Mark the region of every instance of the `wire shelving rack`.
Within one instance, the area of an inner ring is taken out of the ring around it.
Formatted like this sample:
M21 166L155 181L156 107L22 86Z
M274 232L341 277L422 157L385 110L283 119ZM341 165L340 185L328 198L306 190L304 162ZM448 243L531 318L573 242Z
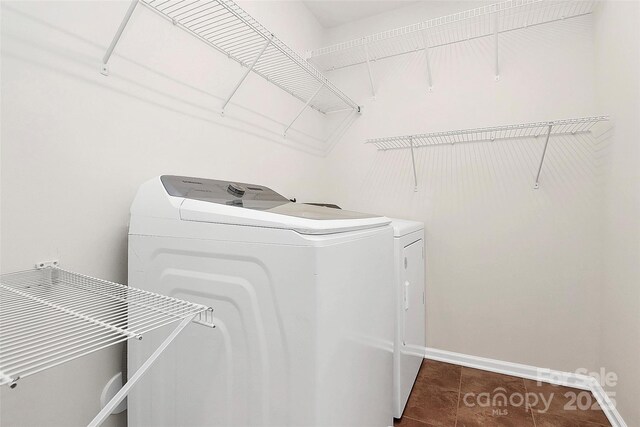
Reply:
M380 150L411 149L415 186L417 190L417 175L415 165L414 148L423 147L461 143L492 141L508 139L545 137L545 143L536 178L535 189L539 188L539 179L549 140L551 135L573 135L589 133L596 124L609 120L609 116L591 116L587 117L558 120L546 122L538 122L469 129L399 136L375 138L366 140L365 144L373 144Z
M491 141L499 139L507 139L546 136L550 125L552 126L551 135L563 135L589 132L593 126L600 122L609 120L609 116L591 116L586 117L545 122L538 122L459 130L400 136L368 139L365 143L374 145L380 150L385 150L436 145L443 145L467 142L474 142Z
M0 278L0 385L7 385L14 388L21 379L133 338L140 340L145 333L176 322L181 322L165 341L94 419L90 425L100 425L117 405L125 398L129 390L184 327L193 321L213 327L211 309L205 306L118 284L49 266L41 269L4 274Z
M107 64L118 42L138 3L155 12L201 41L239 63L247 68L244 74L223 105L223 111L236 91L248 74L252 71L290 94L312 108L322 113L354 109L359 111L358 104L341 91L319 71L231 0L133 0L112 42L103 59L103 74L108 74Z
M306 57L323 71L335 70L361 64L367 64L371 86L375 96L373 77L370 62L418 51L424 51L426 55L429 86L432 87L429 59L429 49L489 36L495 37L495 75L499 79L498 58L498 35L504 33L524 28L586 15L592 13L597 3L595 0L509 0L484 6L402 27L393 29L321 48L308 51Z

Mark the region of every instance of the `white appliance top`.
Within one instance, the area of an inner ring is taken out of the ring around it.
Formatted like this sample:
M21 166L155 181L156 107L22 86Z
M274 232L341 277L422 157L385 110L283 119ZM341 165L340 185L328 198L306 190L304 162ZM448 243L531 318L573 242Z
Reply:
M180 206L180 220L290 229L303 234L327 234L357 230L383 226L391 222L388 218L379 216L318 206L294 203L267 187L258 185L216 180L166 175L159 178L168 196L182 199Z
M424 229L424 223L421 222L405 220L401 219L391 218L392 224L394 231L394 237L401 237L416 231L420 231Z

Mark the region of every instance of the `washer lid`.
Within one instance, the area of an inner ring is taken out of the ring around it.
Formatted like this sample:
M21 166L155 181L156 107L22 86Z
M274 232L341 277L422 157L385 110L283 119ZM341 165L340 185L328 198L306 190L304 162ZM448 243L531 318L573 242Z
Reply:
M184 198L179 207L181 220L291 229L302 234L326 234L350 231L383 226L390 223L389 219L380 216L303 204L294 203L267 187L250 184L195 178L172 176L162 176L161 181L165 189L170 196Z
M401 237L416 231L422 231L424 228L424 223L420 222L391 218L392 224L394 231L394 237Z

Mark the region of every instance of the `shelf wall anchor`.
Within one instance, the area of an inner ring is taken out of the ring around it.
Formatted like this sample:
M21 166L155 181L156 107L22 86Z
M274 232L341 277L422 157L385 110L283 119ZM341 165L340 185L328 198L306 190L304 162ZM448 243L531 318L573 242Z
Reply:
M553 123L549 123L548 128L548 130L544 146L543 151L538 170L534 187L534 189L539 189L539 179L543 165L550 137L551 132L553 127Z
M414 185L414 192L418 192L418 187L417 176L415 160L413 138L410 138L410 146L412 165L413 169Z
M224 116L224 111L231 99L244 81L248 75L253 69L263 54L272 42L274 38L273 33L267 40L260 51L252 62L250 66L246 69L242 77L237 83L223 104L222 109L222 113Z
M284 134L285 138L288 131L295 122L302 114L307 108L313 100L315 98L325 85L324 83L320 83L322 84L320 86L308 100L299 112L295 117L284 130Z
M108 67L108 62L124 31L138 3L138 0L132 0L126 13L114 37L103 58L101 69L101 74L108 76L109 72Z
M426 69L428 85L428 91L431 92L433 87L432 79L432 75L430 63L430 54L429 49L430 51L427 35L423 32L424 51L426 62Z
M362 46L364 46L364 50L365 54L368 73L368 74L372 96L375 99L376 96L373 76L370 62L370 58L367 44L366 43Z

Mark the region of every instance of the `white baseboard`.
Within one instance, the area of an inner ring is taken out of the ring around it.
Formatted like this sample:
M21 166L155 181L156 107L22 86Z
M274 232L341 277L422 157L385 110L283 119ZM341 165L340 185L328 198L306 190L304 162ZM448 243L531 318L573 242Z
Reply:
M627 425L606 392L596 378L592 378L592 386L591 391L597 400L613 427L627 427Z
M429 359L507 375L585 390L591 391L603 410L613 427L628 427L596 378L591 376L559 371L497 360L430 348L425 348L425 358Z

